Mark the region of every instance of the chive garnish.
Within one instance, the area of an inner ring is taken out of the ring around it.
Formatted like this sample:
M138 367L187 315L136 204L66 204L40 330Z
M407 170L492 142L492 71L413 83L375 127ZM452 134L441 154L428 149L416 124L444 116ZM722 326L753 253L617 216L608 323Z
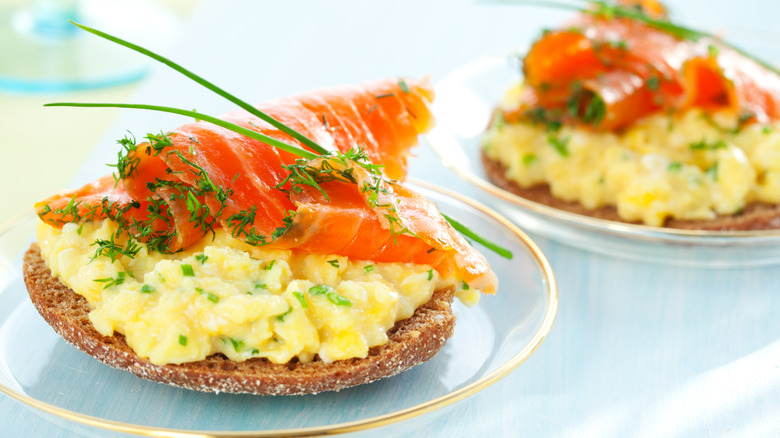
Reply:
M229 338L229 340L234 348L235 351L238 352L243 348L245 344L243 341L234 339L235 338Z
M374 270L374 265L368 265L366 266L365 266L363 270L364 270L364 274L368 274L370 272Z
M176 114L208 122L280 149L306 159L315 159L321 155L330 156L330 152L310 139L208 81L170 60L147 49L98 30L71 21L71 23L88 32L140 53L170 67L201 85L232 102L243 109L293 137L317 153L313 153L297 146L286 143L260 133L196 111L156 105L109 103L77 103L71 102L49 103L44 106L64 106L101 108L108 107L149 110ZM501 256L512 258L510 252L477 236L474 232L461 224L456 225L448 218L452 227L465 235L473 238L492 250L499 249ZM394 239L396 233L407 233L415 235L404 226L400 231L394 230L395 222L400 222L399 218L390 214L384 214L390 223ZM191 265L181 265L184 276L194 276ZM200 211L194 203L199 200L194 196L187 196L186 200L192 203L193 207L190 212ZM409 92L408 86L404 81L400 81L399 86L403 92ZM394 96L395 92L374 96L378 99ZM222 193L217 196L223 204L229 193ZM287 227L280 227L273 237L284 232ZM134 167L128 162L125 171L132 171ZM263 239L258 239L256 243L268 243ZM273 260L265 269L270 270L273 265ZM112 260L116 257L116 252L111 252ZM127 245L136 244L131 238ZM160 239L170 238L173 236L161 236ZM154 248L159 249L164 241ZM128 253L131 249L136 252L135 248L127 248ZM372 171L378 173L375 165ZM345 298L341 297L347 303L352 304ZM366 163L356 163L364 167ZM370 112L376 107L371 107ZM338 154L343 159L344 155ZM180 156L183 161L188 161ZM208 231L205 226L203 231ZM131 257L135 254L130 252Z
M428 276L427 277L428 281L431 281L433 278L433 269L429 269L427 272Z
M331 265L331 266L335 268L339 268L340 267L338 259L331 259L333 260L328 260L327 263Z
M529 166L538 160L538 156L536 154L532 153L527 153L523 155L522 160L523 165L528 166Z
M283 322L288 314L290 314L293 310L294 309L290 306L286 312L282 314L281 314L276 317L278 321Z
M309 290L310 295L323 295L332 303L337 305L348 306L352 306L352 302L347 298L338 294L331 286L322 284L313 286Z
M196 287L195 290L201 295L205 295L207 299L215 304L219 302L219 297L216 295L210 292L208 292L203 289L199 287Z
M183 346L186 346L188 342L188 338L185 336L180 334L178 340L179 344Z
M513 253L509 250L489 241L483 237L477 234L469 228L446 214L442 213L442 215L450 224L453 228L461 233L465 236L481 244L504 258L511 259L513 258Z
M303 293L294 290L293 294L300 303L302 307L302 308L306 309L308 308L308 304Z
M271 270L273 267L275 263L275 260L271 260L264 268L264 270Z
M202 254L197 254L193 257L202 264L204 264L208 258L209 257L201 253Z
M320 154L327 154L327 150L312 140L256 108L250 104L229 93L221 88L190 71L178 64L145 48L101 31L83 25L69 20L74 25L86 31L140 53L168 66L201 85L242 108L251 114L254 115L291 136Z
M140 290L141 293L151 293L155 291L155 290L154 286L147 284L143 284Z
M563 157L569 157L568 142L568 138L561 139L555 136L549 136L547 140L548 144L550 144L556 151L560 155Z
M117 286L123 284L125 281L127 276L127 272L121 271L117 273L117 278L110 278L112 277L96 279L95 278L94 282L105 283L103 290L113 286Z
M105 103L56 102L44 104L44 106L51 107L60 107L64 106L71 107L100 108L117 108L138 109L170 113L196 118L230 130L245 136L262 142L298 156L307 159L313 159L318 157L319 155L298 147L275 139L266 135L248 129L221 119L194 111L165 106L138 104Z
M194 277L194 271L192 265L188 264L181 264L181 269L183 276L188 277Z

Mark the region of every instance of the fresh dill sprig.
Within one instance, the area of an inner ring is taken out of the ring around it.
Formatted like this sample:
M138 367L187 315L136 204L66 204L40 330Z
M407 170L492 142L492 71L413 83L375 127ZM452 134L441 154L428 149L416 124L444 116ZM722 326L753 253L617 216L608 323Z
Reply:
M291 136L312 149L315 153L275 139L260 133L197 111L164 106L139 104L63 102L44 104L53 107L79 107L102 108L108 107L149 110L176 114L211 123L293 154L307 160L323 158L318 169L300 160L288 170L297 175L287 178L278 188L290 181L292 191L305 184L319 189L327 199L327 193L318 185L323 182L337 180L358 184L354 172L359 168L367 170L370 176L359 189L367 195L367 204L372 208L384 208L388 211L383 215L389 223L393 239L400 233L416 234L403 226L393 203L379 204L379 196L392 194L386 187L391 181L385 179L379 170L382 166L372 164L363 150L353 149L344 154L327 150L312 140L174 62L142 47L95 29L70 21L76 26L88 32L138 52L170 67ZM136 230L141 230L148 248L162 252L166 251L176 236L175 228L171 233L153 234L151 223L157 219L172 225L172 220L167 214L167 208L164 201L150 196L147 200L150 217L146 222L140 223L135 219L131 222L122 216L131 208L137 208L141 205L136 200L124 209L113 210L111 205L106 206L106 198L103 203L103 210L109 217L122 225L117 234L132 227ZM186 202L190 215L190 220L195 221L206 231L218 220L230 192L216 187L200 167L198 190L182 190L179 195ZM248 243L256 245L269 243L281 237L292 225L296 212L291 210L283 220L283 225L275 229L270 237L261 235L252 227L256 211L251 209L234 214L226 220L234 237L243 235ZM125 248L117 245L112 237L109 241L95 242L99 247L95 257L105 254L114 260L120 253L132 257L141 247L130 237ZM120 177L128 177L136 171L138 162L129 156L136 151L128 138L120 142L126 150L124 154L120 153L118 166ZM456 230L491 249L498 248L501 255L511 258L512 253L489 242L461 224L450 222ZM211 214L197 196L209 192L216 192L215 198L223 204L216 216ZM173 143L162 133L160 137L148 137L156 155ZM403 93L409 93L408 85L402 80L399 85ZM193 164L177 152L184 164ZM154 184L165 184L159 178ZM323 115L323 124L327 125L327 121ZM401 229L396 229L397 224L401 224ZM339 166L331 166L332 161Z

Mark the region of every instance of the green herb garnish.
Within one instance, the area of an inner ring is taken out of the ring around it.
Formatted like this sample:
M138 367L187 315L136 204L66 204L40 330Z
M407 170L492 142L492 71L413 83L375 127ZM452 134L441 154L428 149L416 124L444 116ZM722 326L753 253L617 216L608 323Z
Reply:
M106 278L96 279L93 281L101 283L105 283L103 290L113 286L117 286L123 284L127 278L128 272L124 271L119 271L116 278L110 278L112 277Z
M207 260L208 258L209 257L202 253L194 255L196 256L193 257L202 264L204 264Z
M352 302L345 297L338 294L331 286L322 284L311 287L308 292L312 295L323 295L332 303L337 305L348 306L352 306Z
M511 251L500 246L478 235L461 223L446 214L442 213L442 216L450 223L453 228L461 233L465 236L481 244L492 251L505 258L512 259L513 255Z
M302 307L302 308L307 309L308 307L308 302L307 302L303 293L294 290L293 294L300 303Z
M140 290L141 293L151 293L155 291L155 290L154 286L147 284L143 284Z
M180 267L181 267L182 275L186 277L193 277L195 276L194 271L192 265L188 264L181 264Z
M547 140L548 144L552 146L560 156L565 157L569 157L569 151L567 146L569 141L568 138L561 139L557 137L553 136L549 136Z
M285 313L281 314L276 317L278 321L283 322L288 314L290 314L293 310L292 306L291 308L290 306L287 311Z
M538 161L538 156L534 153L525 153L522 158L522 162L524 166L529 166Z
M203 289L199 287L196 287L195 290L201 295L205 295L207 299L215 304L219 302L219 297L216 295L210 292L208 292Z
M185 336L180 334L178 340L179 344L183 346L186 346L188 342L188 338Z

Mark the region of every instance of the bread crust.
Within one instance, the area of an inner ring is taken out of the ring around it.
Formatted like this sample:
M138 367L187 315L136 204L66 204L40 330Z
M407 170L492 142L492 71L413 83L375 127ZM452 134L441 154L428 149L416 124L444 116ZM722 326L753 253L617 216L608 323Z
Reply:
M204 360L181 364L156 365L136 355L120 333L110 337L103 336L94 329L88 317L90 309L85 298L77 294L52 275L34 242L24 256L24 278L31 300L40 314L66 341L99 360L113 367L129 371L142 378L180 387L209 392L248 393L262 395L297 395L340 390L394 375L432 358L444 345L454 331L455 317L451 310L451 303L454 297L454 288L436 291L430 301L416 310L411 318L399 322L388 332L389 342L381 346L371 348L365 360L358 358L325 363L317 359L308 363L293 361L286 364L275 364L263 358L256 358L236 363L217 353Z
M493 184L518 196L547 206L572 213L601 219L626 223L640 224L624 220L619 216L616 208L611 206L589 209L576 202L571 202L559 199L553 196L547 183L530 187L523 187L506 177L507 169L502 163L487 156L483 149L481 154L483 166L488 178ZM710 220L686 220L670 219L663 225L667 228L718 231L734 231L767 230L780 228L780 205L761 203L751 203L744 208L738 214L730 215L720 215Z

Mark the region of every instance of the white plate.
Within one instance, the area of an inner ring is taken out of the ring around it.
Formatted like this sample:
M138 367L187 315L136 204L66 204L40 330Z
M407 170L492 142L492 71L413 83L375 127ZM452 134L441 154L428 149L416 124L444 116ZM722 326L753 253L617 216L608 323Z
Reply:
M737 232L715 231L692 231L628 224L583 216L552 208L517 196L490 183L481 165L480 150L480 139L489 122L492 111L509 87L521 79L519 60L523 50L492 54L476 60L454 71L437 84L434 111L437 118L437 126L426 138L445 166L449 167L465 180L492 195L491 206L528 230L578 248L619 257L648 261L699 266L719 267L774 264L780 263L780 230Z
M335 393L288 397L263 397L244 395L199 393L142 380L129 373L109 368L64 342L39 316L28 298L21 274L21 251L31 242L36 219L31 213L7 225L0 231L0 390L67 428L77 430L96 428L154 436L248 436L307 436L371 430L381 426L414 427L416 419L429 420L432 415L446 411L442 409L495 383L519 366L537 349L551 328L557 309L557 287L549 264L536 245L521 231L510 222L473 201L420 182L415 187L439 205L440 209L486 237L514 251L511 261L484 251L500 280L498 295L483 297L476 307L453 306L458 319L454 336L435 358L398 376Z

